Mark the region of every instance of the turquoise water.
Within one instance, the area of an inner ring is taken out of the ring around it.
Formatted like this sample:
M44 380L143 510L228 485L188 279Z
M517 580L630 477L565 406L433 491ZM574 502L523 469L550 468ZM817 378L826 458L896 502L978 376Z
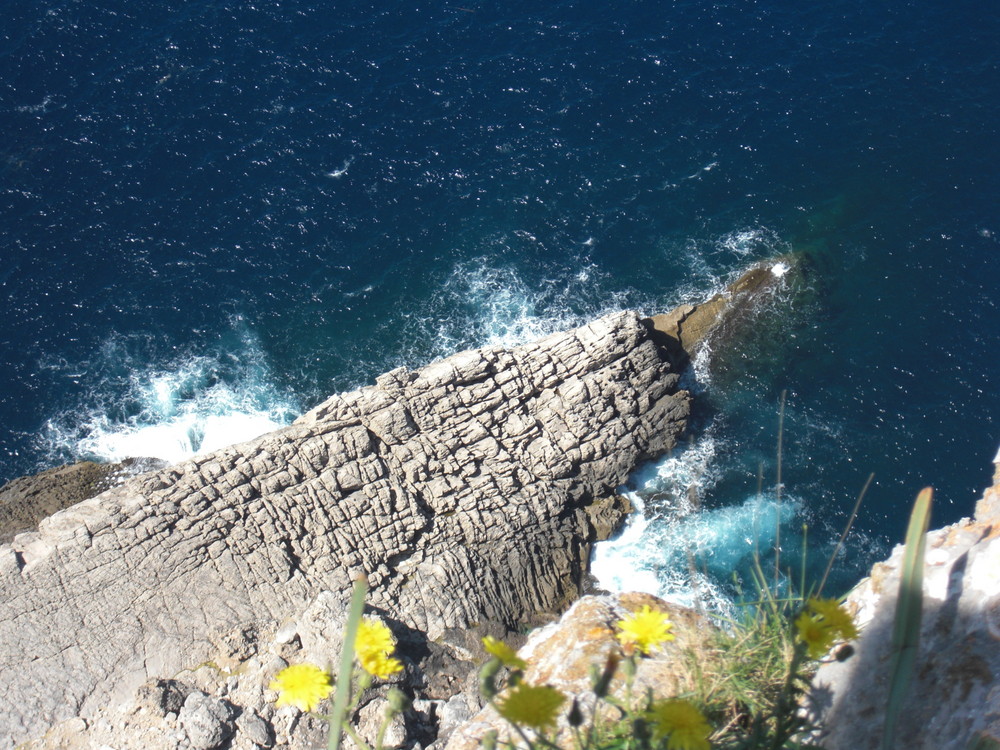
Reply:
M997 442L998 236L998 20L975 3L923 4L635 2L623 7L574 2L447 6L202 2L89 3L63 0L3 8L0 101L8 135L0 149L0 280L4 326L0 335L0 480L70 460L154 453L172 460L286 423L328 394L372 381L378 373L487 343L518 342L628 306L652 313L708 296L755 261L792 251L801 257L807 282L779 297L737 349L690 377L700 399L687 450L655 468L685 466L652 482L636 475L654 533L643 543L664 552L648 571L661 589L678 587L674 551L702 538L699 567L724 596L729 573L746 565L743 528L756 524L758 472L774 491L779 395L787 390L784 463L783 548L808 524L817 547L834 538L870 471L876 476L847 551L837 563L837 584L846 586L901 537L910 502L924 483L938 488L937 525L965 516L989 477Z

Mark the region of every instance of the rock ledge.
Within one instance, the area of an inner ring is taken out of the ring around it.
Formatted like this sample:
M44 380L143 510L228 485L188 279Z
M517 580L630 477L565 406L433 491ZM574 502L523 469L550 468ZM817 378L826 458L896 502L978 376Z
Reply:
M457 354L416 371L397 369L378 378L374 386L335 396L281 431L136 478L52 516L0 548L0 729L2 748L38 735L60 720L91 716L109 702L127 700L148 680L169 680L223 650L237 663L247 658L233 633L272 633L325 590L334 610L346 600L353 574L366 573L372 584L370 604L404 631L430 645L474 624L494 623L502 632L546 612L557 613L578 595L591 543L613 525L606 503L592 520L586 509L610 497L639 462L670 450L686 422L690 396L677 388L678 376L636 313L625 312L513 349L488 348ZM189 697L193 705L180 718L202 743L239 729L241 720L210 700ZM242 721L262 737L270 736L249 713Z

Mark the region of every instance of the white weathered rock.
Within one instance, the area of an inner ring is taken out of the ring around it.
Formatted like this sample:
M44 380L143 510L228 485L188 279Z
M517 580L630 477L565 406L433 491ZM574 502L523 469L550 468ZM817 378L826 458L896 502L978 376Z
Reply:
M450 737L453 732L460 726L471 719L473 714L465 694L457 694L438 707L438 725L439 737L444 738Z
M633 689L635 695L644 695L648 689L657 698L672 697L692 688L694 684L688 654L697 653L704 647L714 630L708 619L686 608L670 604L648 594L627 593L610 596L586 596L577 601L557 622L533 632L517 654L529 664L523 679L531 685L546 685L557 689L567 697L558 719L555 739L561 746L575 747L575 740L567 722L567 716L575 699L587 722L597 706L611 709L607 704L597 702L592 690L591 669L604 669L609 657L625 658L616 636L616 623L645 605L668 614L673 626L674 640L665 643L660 651L638 660ZM444 750L478 750L485 734L495 730L500 741L519 742L511 726L490 706L486 706L446 737L443 725L441 737L445 740ZM611 693L622 698L624 678L621 668L611 686Z
M187 698L178 715L178 720L186 735L191 747L195 750L214 750L222 745L234 732L233 718L235 713L228 703L195 690Z
M374 747L380 729L386 718L388 707L388 701L380 698L371 701L358 710L354 725L359 735L370 747ZM383 739L383 747L387 750L394 750L403 746L408 739L403 716L396 713L388 722ZM346 750L357 750L357 744L347 735L344 742Z
M975 517L927 534L923 589L924 599L918 656L896 733L896 747L910 749L965 750L982 737L1000 742L1000 460L995 482L977 506ZM869 576L852 591L846 602L862 630L853 655L843 662L833 661L822 666L813 681L810 707L813 718L822 724L821 743L830 750L873 750L880 747L889 687L892 631L899 586L903 547L897 547L888 561L876 564Z

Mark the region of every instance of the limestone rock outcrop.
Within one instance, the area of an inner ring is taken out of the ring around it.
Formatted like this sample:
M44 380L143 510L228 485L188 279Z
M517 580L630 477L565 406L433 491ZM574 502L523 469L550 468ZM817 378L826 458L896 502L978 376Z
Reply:
M0 748L40 734L59 720L90 716L110 701L131 698L142 684L194 669L240 630L270 632L323 591L343 606L355 573L366 573L372 586L369 602L378 611L431 642L480 622L510 629L545 612L558 613L578 594L591 542L610 527L608 500L639 462L670 450L686 421L690 396L677 388L679 377L636 313L625 312L513 349L489 348L461 353L414 371L398 369L378 378L375 385L332 397L283 430L136 478L53 515L0 550ZM245 715L188 691L178 722L204 744L216 735L271 732Z
M638 659L632 694L640 696L649 691L657 698L670 698L695 688L696 680L692 660L708 648L715 628L708 618L684 607L667 603L649 594L628 593L616 595L582 597L559 621L531 633L518 655L529 664L523 679L531 685L548 685L568 696L556 724L555 741L562 747L577 747L567 717L575 700L588 725L595 708L603 720L620 719L620 711L598 700L593 692L590 673L593 668L603 669L611 656L623 661L624 656L616 635L616 623L645 606L669 614L674 639L647 658ZM450 734L442 745L445 750L478 750L485 735L493 730L500 742L520 740L511 727L491 706L486 706ZM622 699L624 693L624 672L619 668L610 686L610 694Z
M790 271L799 276L802 271L800 258L788 255L770 262L754 265L723 290L700 304L683 304L666 313L652 316L646 320L655 341L669 352L672 360L679 366L694 358L710 339L715 349L723 350L747 333L748 327L752 326L757 313L771 292L785 288Z
M115 464L99 464L88 461L53 468L31 476L20 477L0 487L0 544L11 542L17 533L37 529L39 523L46 517L75 504L91 498L133 476L164 467L166 463L154 458L130 458Z
M918 656L896 735L896 747L965 750L988 738L1000 743L1000 453L994 483L977 505L975 517L927 534L923 587L923 611ZM866 750L880 747L888 692L893 621L898 595L903 547L897 547L888 561L874 565L870 575L850 593L847 603L862 631L852 657L823 665L813 680L809 709L823 728L821 743L830 750Z

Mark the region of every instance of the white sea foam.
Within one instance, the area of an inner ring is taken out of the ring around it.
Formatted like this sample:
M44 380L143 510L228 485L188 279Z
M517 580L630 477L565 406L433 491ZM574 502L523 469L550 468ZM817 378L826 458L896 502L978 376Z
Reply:
M551 333L581 325L597 317L636 304L627 293L607 288L607 279L594 264L582 258L578 264L552 270L542 278L527 281L523 272L489 258L481 257L456 264L442 286L439 307L443 313L428 316L424 322L434 343L434 356L444 356L465 348L485 346L515 346Z
M758 254L763 247L770 251L775 239L772 233L767 230L758 228L733 231L719 238L718 246L738 257L745 257Z
M693 485L685 485L694 467L715 449L696 446L695 450L668 457L657 466L654 479L639 490L626 493L636 508L622 533L615 539L595 545L591 569L602 587L614 591L644 591L675 603L731 617L734 603L730 585L734 572L749 572L754 556L767 557L776 541L779 524L784 536L801 508L801 501L787 495L779 501L772 493L749 497L739 505L705 510L691 500Z
M713 483L708 469L715 454L715 441L709 436L696 443L677 450L642 468L632 478L631 483L636 489L623 491L635 508L618 538L595 545L591 565L592 572L602 587L614 591L637 590L666 597L670 587L663 576L664 571L653 545L661 538L664 525L697 512L703 491Z
M342 165L339 169L335 169L325 173L325 176L334 179L338 179L346 175L350 167L355 160L353 156L351 156L344 160Z
M129 457L154 457L172 463L259 436L289 423L300 411L293 398L276 390L257 340L244 330L234 350L219 349L211 355L183 356L169 363L151 364L135 357L121 341L112 341L74 377L91 379L88 405L61 414L49 420L43 432L44 448L53 461L86 459L113 463Z
M104 415L94 415L84 426L87 434L76 442L72 449L82 457L104 462L117 462L129 457L154 457L173 463L250 439L283 426L286 422L281 413L254 409L243 402L242 396L225 386L212 393L199 395L182 403L177 413L158 422L146 423L142 417L117 423Z
M612 591L644 591L674 603L731 618L737 613L733 575L737 575L744 584L751 580L753 561L772 559L780 528L781 546L796 560L799 541L797 525L804 511L802 500L786 493L780 499L772 491L747 497L739 504L722 507L705 507L723 468L711 427L705 437L639 470L630 480L635 489L623 491L635 507L619 537L595 545L590 568L602 587Z

